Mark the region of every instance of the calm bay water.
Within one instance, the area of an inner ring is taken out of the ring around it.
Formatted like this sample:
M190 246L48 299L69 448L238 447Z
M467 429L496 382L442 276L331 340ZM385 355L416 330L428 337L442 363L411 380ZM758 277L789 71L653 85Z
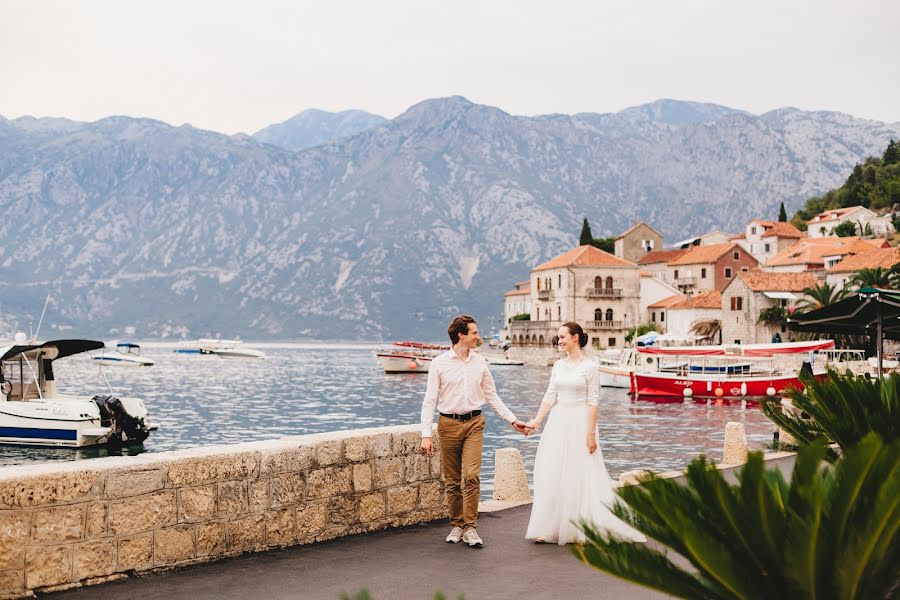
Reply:
M146 344L143 353L157 362L151 368L117 367L103 368L116 395L142 397L159 429L136 452L157 452L195 446L278 438L289 435L418 423L426 375L386 375L375 358L373 345L289 344L247 344L267 353L265 360L232 360L209 356L174 354L172 345ZM650 468L662 471L680 468L698 454L705 453L720 460L726 422L743 422L751 445L760 447L770 442L774 428L758 408L742 408L739 404L661 403L633 399L623 390L602 388L600 404L600 446L612 477L634 468ZM529 420L536 412L550 376L550 367L493 367L492 372L502 399L522 420ZM539 437L523 438L486 406L487 420L482 478L484 493L492 487L494 449L511 446L521 450L529 475ZM54 366L61 391L82 394L108 393L93 361L86 355L61 360ZM106 455L104 450L74 450L0 447L0 466L46 460L77 460Z

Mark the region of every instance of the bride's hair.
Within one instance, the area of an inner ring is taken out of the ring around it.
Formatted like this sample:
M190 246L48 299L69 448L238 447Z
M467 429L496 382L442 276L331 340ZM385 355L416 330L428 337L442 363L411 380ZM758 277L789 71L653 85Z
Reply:
M580 346L583 348L587 345L588 337L581 327L577 322L571 321L563 324L562 326L568 329L571 335L577 335L578 337Z

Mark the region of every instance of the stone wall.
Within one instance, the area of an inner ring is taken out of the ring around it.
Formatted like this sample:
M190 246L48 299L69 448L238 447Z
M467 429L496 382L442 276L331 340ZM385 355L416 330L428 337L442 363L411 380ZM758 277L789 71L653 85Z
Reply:
M0 598L19 597L36 590L48 591L101 582L139 572L211 561L219 558L445 518L444 498L437 451L431 460L421 453L418 425L289 437L277 440L126 457L111 457L61 463L44 463L0 468Z

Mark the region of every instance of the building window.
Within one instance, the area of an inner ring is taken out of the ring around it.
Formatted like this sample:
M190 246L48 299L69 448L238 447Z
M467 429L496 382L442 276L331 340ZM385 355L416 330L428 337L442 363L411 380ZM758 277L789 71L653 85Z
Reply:
M560 273L558 276L558 288L561 289L562 287L562 277Z
M731 297L730 302L732 312L733 311L739 311L743 310L742 303L742 297Z
M602 281L603 283L602 277L598 276L597 275L594 279L594 288L597 289L601 289L602 287Z
M597 308L594 312L594 320L597 321L601 321L602 319L602 310L601 308Z
M741 340L739 339L735 339L733 343L739 345L741 344Z
M757 231L756 227L752 227L751 229L751 233L752 235L756 235Z
M558 320L561 320L561 306L559 306L557 307L558 311Z
M606 280L606 288L608 289L612 289L613 287L613 278L611 277L607 277Z
M613 311L610 307L609 309L607 309L605 314L606 318L605 320L608 321L612 321L613 319Z
M742 273L743 272L749 272L749 267L743 266L741 268Z
M538 278L536 280L536 287L537 291L540 291L541 289L541 280L542 279Z
M740 252L738 251L734 251L733 254L733 259L735 260L739 260L740 258Z
M655 311L653 312L651 312L651 322L656 322L656 315Z
M616 338L608 338L608 347L610 347L611 348L616 346Z
M706 278L706 272L707 272L706 268L701 268L701 278L704 279Z
M677 279L678 279L679 276L679 272L676 268L674 271L674 278Z
M769 253L770 251L770 244L765 244L764 247L764 251L765 253Z
M727 278L731 278L732 276L732 270L730 267L726 267L724 270L724 277Z
M780 302L780 306L783 308L787 308L788 301L786 300L788 299L781 299Z
M660 313L660 322L664 322L665 320L665 313L666 312L662 311Z

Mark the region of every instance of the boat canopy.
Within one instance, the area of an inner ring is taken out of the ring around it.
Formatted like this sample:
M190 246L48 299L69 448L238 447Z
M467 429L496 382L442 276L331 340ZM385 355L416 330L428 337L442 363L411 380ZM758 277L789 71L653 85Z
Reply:
M119 342L121 343L117 343L116 347L135 348L141 347L137 344L129 342Z
M834 348L834 340L812 340L814 341L737 345L703 346L661 347L641 347L638 351L644 354L690 356L710 356L714 355L723 356L727 355L736 356L769 357L778 355L803 353Z
M53 340L41 344L23 345L16 345L0 347L0 360L8 360L22 354L38 350L49 360L54 360L85 352L104 348L105 344L101 341L82 339L65 339L63 340Z

